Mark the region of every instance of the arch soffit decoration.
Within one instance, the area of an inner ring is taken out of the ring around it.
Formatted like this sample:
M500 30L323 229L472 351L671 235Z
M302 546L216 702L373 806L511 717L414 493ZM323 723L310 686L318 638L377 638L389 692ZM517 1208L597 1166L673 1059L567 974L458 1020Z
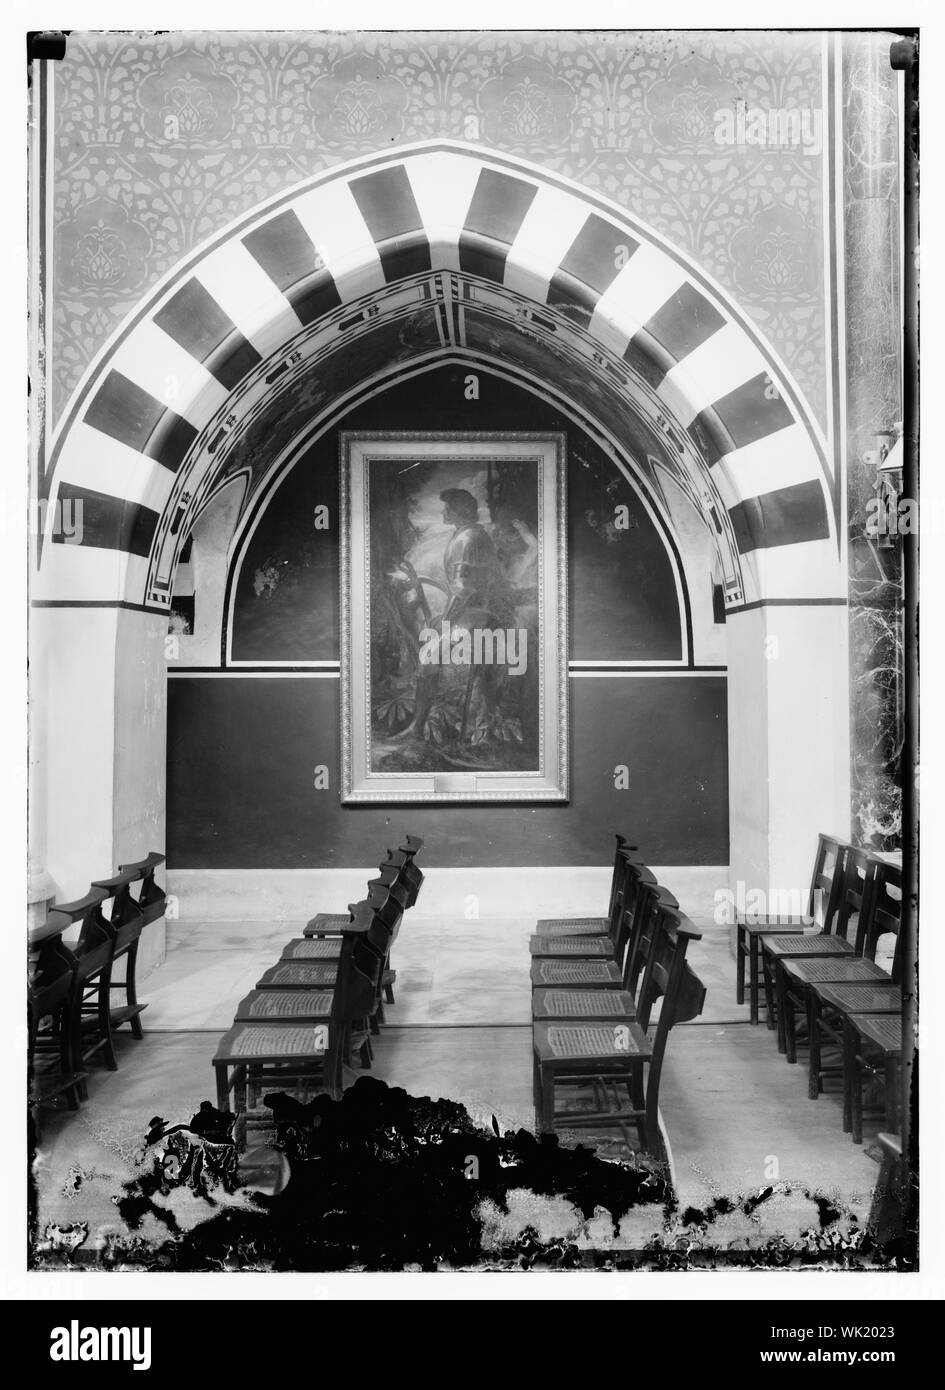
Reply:
M536 346L580 370L595 397L616 396L653 430L714 526L726 556L726 606L776 599L837 599L843 595L829 471L822 436L784 366L719 287L651 230L617 207L533 165L462 143L434 142L356 161L297 186L237 221L169 273L102 351L76 390L53 444L50 492L36 593L38 602L125 603L161 612L169 607L179 546L267 407L302 377L350 347L369 367L371 346L403 344L424 317L429 339L412 347L436 355L485 353L489 347L533 363ZM82 544L62 544L54 524L56 501L83 503Z
M261 663L234 660L231 649L235 598L242 569L252 538L280 487L318 439L335 428L344 428L345 417L366 403L418 375L453 365L499 377L534 395L567 416L610 458L616 473L629 484L649 518L663 546L674 579L682 652L677 662L633 661L626 665L684 665L693 661L693 623L689 592L696 584L706 585L709 575L695 568L695 558L679 548L665 499L654 485L654 478L639 464L647 456L637 449L632 455L591 412L556 391L553 383L535 377L505 360L479 353L472 359L460 353L438 353L378 372L304 425L287 446L270 459L264 476L256 481L251 497L247 488L242 509L233 532L227 556L227 600L224 614L221 651L224 665L257 665ZM699 500L687 494L687 501L715 542L718 538L709 520L701 513ZM309 664L335 666L337 662L319 662Z

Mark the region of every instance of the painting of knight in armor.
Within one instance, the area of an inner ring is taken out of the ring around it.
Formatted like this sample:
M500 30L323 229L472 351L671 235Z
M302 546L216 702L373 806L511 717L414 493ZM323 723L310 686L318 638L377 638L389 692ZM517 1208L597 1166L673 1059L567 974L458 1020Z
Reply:
M352 582L347 615L352 641L342 673L347 686L345 724L352 744L364 743L359 756L361 793L404 794L410 798L547 799L550 791L559 797L566 781L565 700L563 629L562 540L563 441L559 436L381 439L376 447L356 438L346 477L353 493L348 511L350 578L365 576L364 592L356 595Z

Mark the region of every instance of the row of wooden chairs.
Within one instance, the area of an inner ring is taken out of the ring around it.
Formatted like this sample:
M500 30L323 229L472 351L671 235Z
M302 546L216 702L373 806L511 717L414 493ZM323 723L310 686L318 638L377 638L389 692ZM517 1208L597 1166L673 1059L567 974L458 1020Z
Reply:
M865 1082L872 1077L883 1080L885 1129L893 1130L898 1122L898 1073L903 1047L901 956L902 870L899 866L828 835L819 835L808 911L816 928L759 926L751 928L761 948L761 968L768 1028L776 1032L778 1049L791 1065L797 1062L799 1043L808 1046L808 1095L816 1100L830 1079L840 1079L843 1098L843 1130L862 1143ZM881 944L893 938L894 948L888 968L878 960Z
M319 913L309 921L302 935L287 942L279 961L263 973L253 990L239 1002L232 1026L223 1037L213 1058L218 1109L236 1113L236 1140L244 1145L248 1128L267 1128L272 1123L264 1104L264 1092L280 1090L303 1100L323 1091L337 1099L342 1092L345 1066L359 1053L363 1067L371 1065L371 1039L384 1020L384 1002L393 1003L391 952L405 912L415 905L424 878L415 860L424 842L409 834L396 851L388 851L377 878L368 881L366 898L350 906L347 913Z
M533 1030L533 1077L536 1127L540 1132L617 1129L630 1150L637 1147L665 1161L668 1157L659 1122L659 1085L669 1032L675 1024L695 1019L702 1011L706 990L686 959L689 943L702 939L667 888L661 887L634 848L618 835L608 909L604 917L540 920L530 940ZM654 1006L660 1001L658 1021L653 1022ZM574 1105L559 1107L559 1100L574 1100Z
M85 897L53 906L43 924L30 930L28 937L28 1047L30 1108L38 1138L40 1108L60 1095L74 1111L87 1097L88 1067L100 1056L108 1070L118 1070L113 1041L114 1033L127 1023L135 1040L143 1037L140 1015L147 1006L138 1000L136 974L138 948L143 928L164 916L166 899L154 876L165 856L153 852L140 861L122 866L113 877L94 881ZM118 964L123 963L123 979L114 978ZM121 1003L115 1000L116 993L125 997Z

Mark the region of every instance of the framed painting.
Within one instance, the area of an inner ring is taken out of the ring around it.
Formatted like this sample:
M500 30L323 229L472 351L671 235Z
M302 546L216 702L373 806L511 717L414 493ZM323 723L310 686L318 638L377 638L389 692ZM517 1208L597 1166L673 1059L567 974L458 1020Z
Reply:
M565 801L568 797L566 482L565 435L558 433L348 433L341 435L342 800L347 803Z

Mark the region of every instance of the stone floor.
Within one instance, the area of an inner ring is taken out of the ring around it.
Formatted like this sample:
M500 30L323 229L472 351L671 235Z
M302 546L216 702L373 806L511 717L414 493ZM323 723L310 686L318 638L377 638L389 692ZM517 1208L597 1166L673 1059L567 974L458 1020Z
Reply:
M714 1240L722 1244L755 1244L780 1234L794 1241L818 1222L815 1196L827 1197L863 1221L878 1172L871 1128L858 1148L841 1132L839 1096L808 1100L804 1063L791 1067L778 1055L772 1033L748 1023L747 1009L734 1003L734 965L725 942L711 932L691 949L692 964L708 988L702 1018L673 1030L664 1068L660 1102L681 1206L704 1209L719 1197L747 1196L773 1185L774 1195L750 1217L737 1210L714 1224ZM148 1005L143 1042L121 1038L118 1074L96 1071L90 1082L90 1102L76 1114L48 1112L36 1168L41 1224L89 1221L93 1235L117 1224L112 1197L134 1172L136 1155L151 1116L182 1122L214 1091L211 1061L219 1035L231 1022L235 1006L302 925L282 922L269 929L235 923L168 923L168 960L140 986ZM374 1074L415 1094L459 1100L486 1126L494 1115L501 1128L532 1127L528 935L533 923L522 920L451 923L419 917L405 925L395 946L396 1000L376 1048Z

